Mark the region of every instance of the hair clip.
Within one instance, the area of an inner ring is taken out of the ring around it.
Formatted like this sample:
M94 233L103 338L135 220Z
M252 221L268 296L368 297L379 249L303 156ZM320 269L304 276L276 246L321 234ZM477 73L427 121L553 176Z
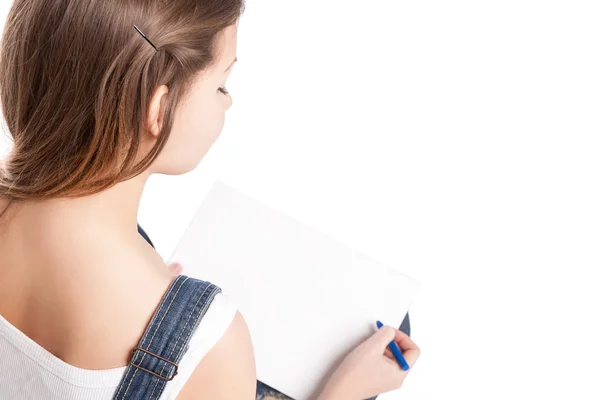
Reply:
M151 44L154 49L158 52L158 48L146 37L136 25L134 25L134 27L146 41Z

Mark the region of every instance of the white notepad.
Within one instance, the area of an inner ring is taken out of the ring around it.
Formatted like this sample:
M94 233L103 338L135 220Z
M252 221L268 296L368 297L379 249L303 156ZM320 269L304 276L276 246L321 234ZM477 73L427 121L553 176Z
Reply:
M216 181L182 238L169 262L179 261L184 267L186 275L214 283L233 299L247 322L254 346L258 380L297 400L311 399L320 389L325 380L348 352L377 330L375 323L378 319L389 325L399 327L419 288L419 282L358 252L327 235L296 220L220 181Z

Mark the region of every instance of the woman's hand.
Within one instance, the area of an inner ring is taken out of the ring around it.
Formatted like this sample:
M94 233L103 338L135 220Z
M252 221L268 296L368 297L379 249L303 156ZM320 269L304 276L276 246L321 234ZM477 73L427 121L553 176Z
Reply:
M390 326L384 326L348 354L329 380L318 400L358 400L372 397L388 391L399 389L420 355L420 349L407 334ZM410 367L409 371L403 371L387 346L391 341L395 341Z
M183 269L180 263L174 263L169 265L168 264L168 269L176 276L180 275L181 274Z

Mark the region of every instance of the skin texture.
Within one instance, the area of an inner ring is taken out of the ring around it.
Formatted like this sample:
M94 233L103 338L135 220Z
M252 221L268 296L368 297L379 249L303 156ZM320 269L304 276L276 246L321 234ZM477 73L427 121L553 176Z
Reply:
M195 168L218 138L224 125L225 114L232 104L232 97L218 89L224 87L237 51L237 24L224 30L219 46L218 58L213 66L197 76L189 96L177 109L172 132L165 148L151 166L140 175L94 195L71 199L64 198L20 203L10 207L0 223L0 314L14 326L57 357L76 367L93 370L122 367L128 364L132 349L136 346L168 286L180 271L176 266L170 268L137 231L137 215L141 196L148 178L155 173L174 175L183 174ZM225 335L202 362L204 373L195 373L190 380L183 393L177 398L230 398L253 399L257 388L251 337L239 312ZM140 161L157 140L163 120L163 104L168 95L167 86L159 86L155 90L148 112L147 133L139 150ZM214 385L207 381L206 370L219 370L221 364L237 366L225 372L220 379L239 379L238 387L216 395L211 392ZM4 211L8 203L0 197L0 212ZM227 347L237 350L235 355Z

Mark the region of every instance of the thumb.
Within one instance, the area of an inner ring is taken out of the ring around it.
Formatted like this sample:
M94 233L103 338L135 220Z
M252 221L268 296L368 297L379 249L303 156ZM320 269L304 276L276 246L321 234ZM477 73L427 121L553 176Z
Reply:
M393 341L396 335L396 330L390 326L383 325L372 337L372 342L375 347L383 353L388 345Z

